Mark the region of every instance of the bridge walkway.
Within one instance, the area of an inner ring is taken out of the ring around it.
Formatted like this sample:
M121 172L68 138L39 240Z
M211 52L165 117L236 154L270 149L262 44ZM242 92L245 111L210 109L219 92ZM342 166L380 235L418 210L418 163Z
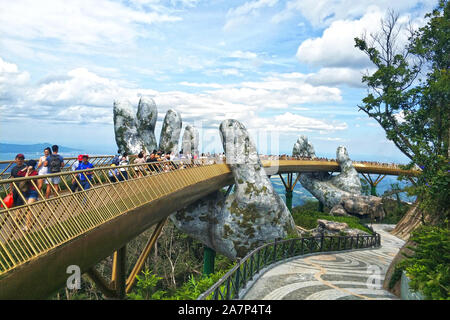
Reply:
M278 265L267 271L256 280L251 288L247 290L242 299L246 300L383 300L398 299L393 295L382 288L383 280L388 267L399 250L405 242L387 232L393 229L394 225L378 225L374 224L372 229L381 235L381 247L373 249L363 249L347 252L313 255L307 257L295 258L287 262Z

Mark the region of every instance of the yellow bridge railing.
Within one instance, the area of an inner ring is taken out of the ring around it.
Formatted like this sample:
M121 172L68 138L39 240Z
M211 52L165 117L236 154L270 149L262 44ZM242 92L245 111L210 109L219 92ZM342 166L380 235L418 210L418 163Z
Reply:
M113 167L106 167L23 178L8 179L0 181L3 189L12 190L26 203L26 192L22 191L20 185L27 183L37 191L41 200L35 202L10 208L0 199L2 207L0 211L0 275L96 227L122 214L169 194L202 181L230 172L227 164L204 164L198 160L189 162L171 161ZM37 179L46 179L56 196L48 199L37 186ZM61 181L58 190L50 182L50 178L60 177ZM80 178L81 174L90 187L84 191ZM70 189L73 182L81 189L75 192Z
M110 155L101 155L97 156L90 156L89 161L96 167L105 166L110 164L114 156ZM10 178L10 171L15 165L15 160L8 160L4 161L0 161L0 179L6 179ZM61 171L70 171L73 164L78 161L77 157L64 157L64 166ZM38 163L39 163L39 159L33 159ZM28 161L31 159L27 159L24 161Z

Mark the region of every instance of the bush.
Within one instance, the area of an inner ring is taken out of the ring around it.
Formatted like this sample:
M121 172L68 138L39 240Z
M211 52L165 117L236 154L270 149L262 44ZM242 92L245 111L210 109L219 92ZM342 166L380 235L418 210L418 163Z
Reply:
M400 263L400 267L405 270L407 275L411 280L410 284L412 289L423 293L426 299L441 300L449 300L450 278L450 231L446 228L431 226L423 226L414 231L410 239L416 244L416 247L407 247L415 252L413 256L409 256Z
M222 277L226 273L225 269L207 276L195 276L191 274L189 280L183 284L180 288L169 293L161 290L156 290L158 283L162 278L157 276L147 269L141 273L143 274L137 276L137 282L133 293L128 294L128 299L139 300L195 300L202 293L208 289Z

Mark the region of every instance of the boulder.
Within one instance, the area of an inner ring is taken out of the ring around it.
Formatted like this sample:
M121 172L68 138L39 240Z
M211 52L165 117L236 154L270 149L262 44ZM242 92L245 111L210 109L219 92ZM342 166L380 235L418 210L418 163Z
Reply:
M317 227L308 231L308 233L315 237L324 235L327 236L334 236L345 235L349 236L364 235L368 235L368 233L358 229L349 228L347 223L343 223L331 221L323 219L317 219L318 226Z

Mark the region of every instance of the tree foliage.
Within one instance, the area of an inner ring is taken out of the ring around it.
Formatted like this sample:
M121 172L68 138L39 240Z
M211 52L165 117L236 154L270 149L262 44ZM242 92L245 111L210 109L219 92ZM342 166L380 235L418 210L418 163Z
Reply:
M450 180L449 173L450 167L449 163L450 117L449 95L450 91L449 78L450 57L449 52L450 38L450 7L447 0L441 0L437 8L425 16L428 21L426 25L416 30L399 25L399 16L391 10L381 24L381 31L368 37L355 38L355 46L366 53L376 67L376 72L364 75L362 81L368 86L368 94L358 107L370 117L376 120L385 131L387 136L411 161L408 167L419 166L423 172L418 178L415 194L420 196L423 208L432 213L441 215L441 221L448 215L450 206L449 191ZM400 47L400 38L405 32L409 33L407 45Z
M398 269L406 271L407 276L411 278L410 284L412 289L422 292L427 299L439 300L442 299L448 300L450 297L449 293L450 287L450 232L447 228L443 228L427 226L423 226L415 231L410 239L416 244L416 247L408 247L415 252L413 256L409 257L401 262Z

